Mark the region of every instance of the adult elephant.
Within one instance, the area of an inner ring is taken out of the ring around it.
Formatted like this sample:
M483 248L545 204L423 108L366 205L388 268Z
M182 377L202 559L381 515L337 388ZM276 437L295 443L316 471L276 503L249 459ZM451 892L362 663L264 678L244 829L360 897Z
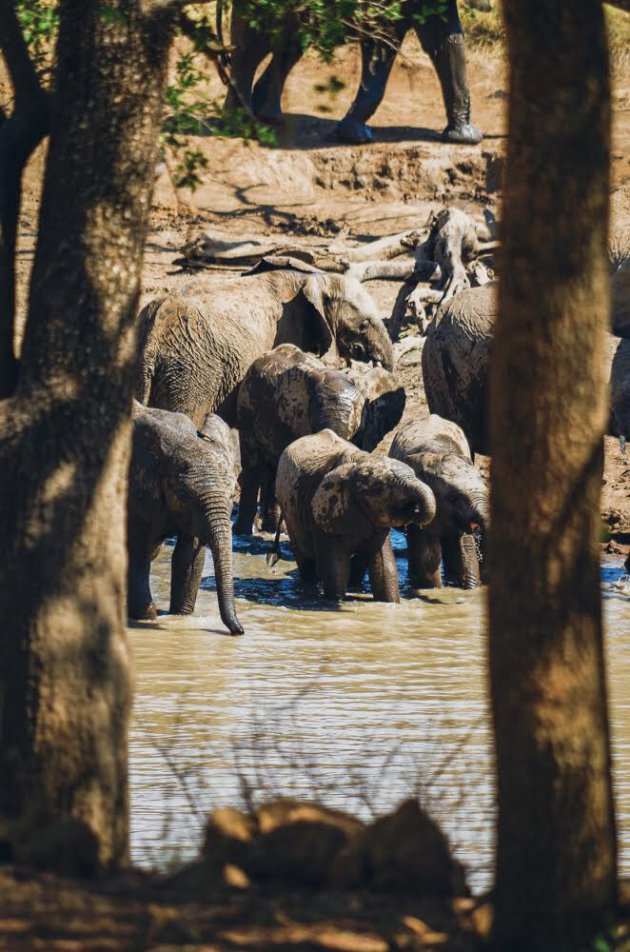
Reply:
M371 297L356 279L341 275L288 268L282 268L240 276L213 275L191 281L177 290L149 303L139 315L140 368L135 394L141 403L185 413L200 427L209 412L216 412L230 424L235 425L237 391L246 372L256 358L280 343L292 342L303 350L323 354L333 350L346 360L373 361L393 370L394 357L391 341Z
M170 613L190 614L194 608L205 559L205 545L209 543L213 557L220 614L223 622L232 634L242 634L243 629L236 615L233 595L231 513L236 482L233 450L229 428L221 419L211 413L199 431L187 416L162 410L142 407L135 402L133 413L132 452L129 475L128 512L128 614L131 619L153 619L157 616L149 585L150 563L167 537L177 535L177 542L172 556Z
M423 49L431 58L440 82L447 118L442 137L447 142L477 144L483 136L470 122L470 97L467 79L464 39L456 0L447 0L441 13L425 15L426 0L406 0L402 5L402 16L395 21L381 16L373 36L368 29L360 34L362 66L360 86L352 106L337 127L339 138L351 143L366 143L374 137L366 124L381 103L393 62L407 32L414 29ZM264 24L259 15L255 27L251 23L251 0L233 0L231 34L233 87L226 98L226 107L233 108L244 102L262 120L278 122L282 117L281 96L288 74L303 54L300 32L301 21L299 11L290 9L286 12L281 28ZM253 85L257 67L270 52L271 60L259 80Z
M490 454L488 407L488 393L490 350L496 313L496 288L492 285L462 291L455 296L428 327L426 340L422 355L422 370L425 393L430 412L457 423L463 431L473 453Z
M405 393L391 373L381 368L356 367L344 370L328 367L319 359L290 344L282 344L256 360L249 369L238 392L237 415L242 464L239 514L234 530L237 534L251 534L259 489L263 485L262 531L275 531L277 518L273 488L279 459L286 446L300 437L328 428L343 438L368 451L374 449L385 435L400 421L405 405Z
M332 430L326 429L319 433L303 437L292 443L280 457L276 482L276 492L302 580L309 583L322 581L325 596L339 600L344 597L349 583L353 559L367 566L374 600L399 602L398 576L390 539L390 528L413 524L424 527L435 516L435 498L429 487L418 479L411 468L400 462L362 451L338 436Z
M481 575L473 531L480 530L483 549L489 524L489 503L487 486L472 461L469 446L463 431L454 423L433 414L424 419L410 422L397 432L389 452L389 456L409 465L417 476L432 489L436 500L436 514L434 519L422 532L414 524L407 527L409 582L415 588L442 587L440 563L443 562L446 581L468 590L480 584Z
M429 410L456 423L462 428L473 453L490 454L488 393L492 339L497 312L496 287L491 284L480 288L474 288L458 293L429 325L422 355L423 382ZM611 377L612 400L610 434L616 435L630 437L630 411L628 403L628 348L626 342L610 333L608 348L608 366ZM616 333L630 333L625 319L630 312L627 296L628 272L612 281L613 323Z
M630 443L630 339L618 339L611 336L611 347L613 351L610 378L611 404L611 422L610 429L613 435L618 436L625 452L626 443Z

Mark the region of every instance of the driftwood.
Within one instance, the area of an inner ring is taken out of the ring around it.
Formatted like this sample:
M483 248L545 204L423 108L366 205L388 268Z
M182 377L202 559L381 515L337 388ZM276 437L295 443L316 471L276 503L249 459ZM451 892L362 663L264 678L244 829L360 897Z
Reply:
M261 240L251 238L234 241L225 240L205 233L185 244L180 250L181 257L174 262L182 267L196 269L216 265L227 267L241 268L249 265L253 266L263 258L272 255L289 256L314 265L316 254L311 250L296 245L270 238Z

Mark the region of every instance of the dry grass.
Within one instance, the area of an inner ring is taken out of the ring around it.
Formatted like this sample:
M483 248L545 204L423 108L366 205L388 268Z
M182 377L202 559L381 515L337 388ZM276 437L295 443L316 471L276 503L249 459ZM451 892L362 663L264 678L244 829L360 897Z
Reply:
M498 46L504 47L505 41L505 29L500 6L495 0L495 8L489 13L480 12L466 6L461 7L461 16L467 44L471 49L480 48L490 52ZM612 63L614 70L630 65L630 14L608 5L604 6L609 36Z

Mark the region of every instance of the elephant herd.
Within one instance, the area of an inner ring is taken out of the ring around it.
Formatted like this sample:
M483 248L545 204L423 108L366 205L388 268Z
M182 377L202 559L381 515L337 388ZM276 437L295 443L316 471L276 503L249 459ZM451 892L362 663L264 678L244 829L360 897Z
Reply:
M288 258L266 258L247 274L202 276L148 304L139 316L139 351L128 509L128 606L131 619L154 618L156 613L149 586L150 564L166 537L177 536L172 558L170 612L193 612L208 543L213 555L220 615L231 634L243 633L235 610L232 568L232 534L251 534L260 501L262 529L273 532L285 524L302 582L321 586L325 597L340 600L368 576L373 598L393 603L400 600L397 570L390 539L391 527L405 531L411 590L440 586L445 582L469 589L482 582L489 510L487 485L474 464L474 453L490 453L487 419L487 385L496 300L493 286L463 290L441 309L429 326L422 355L422 377L430 415L401 424L406 398L396 374L392 341L371 297L355 278L323 272ZM611 432L630 439L630 340L611 336L612 399ZM240 468L239 511L233 528L230 522ZM238 428L239 453L229 428ZM389 433L389 453L381 445Z
M350 587L360 585L366 573L376 600L399 601L398 577L390 540L390 527L402 528L407 533L410 581L415 588L441 586L441 562L446 580L467 588L478 584L480 573L472 532L485 533L488 521L487 489L474 466L465 435L457 425L436 415L400 427L406 396L395 374L393 343L370 295L355 278L323 272L287 258L267 258L245 275L222 274L199 277L147 305L139 316L139 349L128 509L128 608L131 619L155 618L156 611L149 585L150 564L166 537L177 536L172 558L170 612L193 612L208 543L213 555L220 615L231 634L243 632L234 606L231 515L240 461L240 500L234 533L251 534L260 496L263 529L274 531L283 519L303 582L322 584L324 596L341 600ZM398 427L389 455L376 451L384 437ZM229 427L238 427L240 454L236 449Z

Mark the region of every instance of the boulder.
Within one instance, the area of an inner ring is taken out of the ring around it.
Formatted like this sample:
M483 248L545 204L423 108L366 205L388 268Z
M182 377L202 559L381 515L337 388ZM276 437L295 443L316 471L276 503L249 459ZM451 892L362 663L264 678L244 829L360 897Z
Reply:
M445 896L463 895L467 890L462 866L452 856L446 836L415 800L408 800L392 813L377 820L359 835L352 839L338 855L331 870L330 883L341 888L355 888L366 887L381 891L409 892Z
M285 799L281 799L262 806L255 815L260 835L256 840L251 852L249 869L252 875L261 879L281 879L311 886L321 886L327 882L331 866L336 856L363 827L361 821L340 811L332 810L317 805Z
M209 814L204 831L204 840L201 851L202 858L221 868L226 864L231 864L241 867L246 860L258 826L253 819L235 808L225 807L216 810Z

